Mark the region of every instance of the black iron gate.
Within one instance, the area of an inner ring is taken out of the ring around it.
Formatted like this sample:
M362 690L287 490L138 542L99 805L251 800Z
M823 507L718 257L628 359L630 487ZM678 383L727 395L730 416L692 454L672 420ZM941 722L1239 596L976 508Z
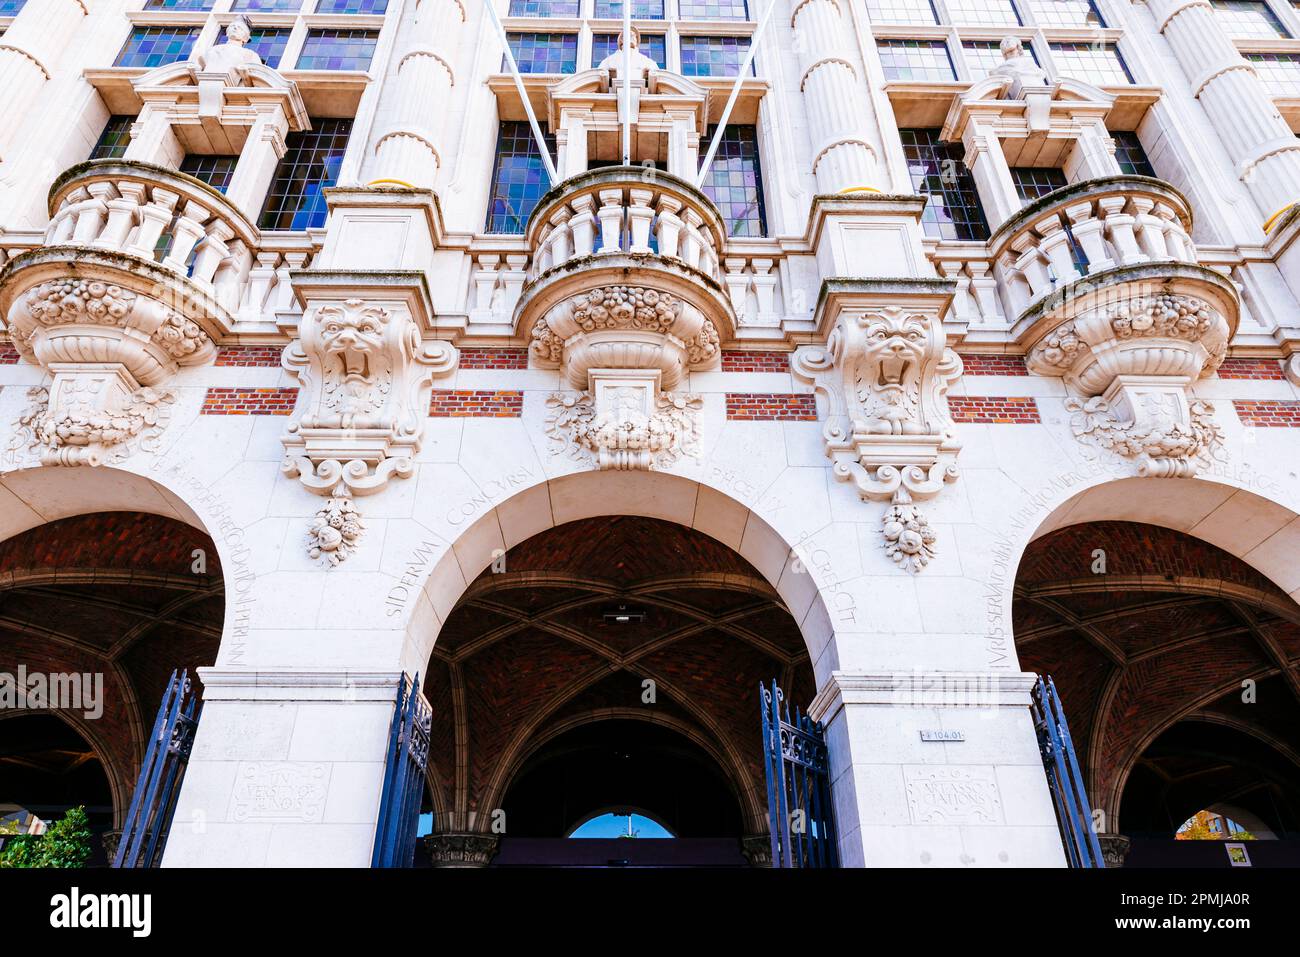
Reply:
M782 691L774 680L770 688L760 685L760 697L772 860L772 867L830 868L838 865L837 841L829 780L829 765L823 725L796 710L793 721Z
M384 781L372 860L372 868L408 868L413 866L427 762L431 724L431 707L420 691L418 674L413 682L404 674L399 684L387 751Z
M158 866L162 858L202 706L185 670L173 671L156 718L113 863L115 868L149 868Z
M1064 713L1051 676L1040 675L1032 692L1031 712L1067 858L1071 867L1084 868L1101 868L1105 866L1092 818L1092 812Z

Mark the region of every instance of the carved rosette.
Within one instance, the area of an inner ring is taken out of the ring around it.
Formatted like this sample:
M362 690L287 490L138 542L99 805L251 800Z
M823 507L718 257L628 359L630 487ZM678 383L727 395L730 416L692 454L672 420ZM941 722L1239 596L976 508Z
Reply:
M862 499L890 503L882 521L883 549L900 568L916 573L935 555L935 534L914 502L931 498L959 476L956 460L961 447L947 405L947 391L963 371L959 357L947 347L941 316L950 298L941 291L917 293L880 284L875 294L849 295L836 305L836 317L825 347L803 347L793 356L792 369L824 396L828 412L822 431L836 480L854 483Z
M286 452L282 470L316 494L329 496L329 503L319 512L308 533L310 555L326 564L336 565L354 551L362 528L353 498L379 492L392 477L407 478L414 472L413 457L420 448L433 376L449 374L455 367L458 352L446 341L423 342L418 327L404 303L348 299L311 305L299 325L299 338L285 348L281 363L301 383L298 404L282 439Z
M720 336L713 322L679 294L642 285L604 285L567 297L534 322L530 351L537 365L562 369L565 379L579 391L553 394L548 400L547 434L552 438L552 452L589 462L599 469L645 469L669 467L683 455L698 456L700 396L674 391L689 370L714 366L720 358Z
M1048 330L1029 351L1026 365L1037 374L1062 376L1072 395L1066 401L1072 433L1081 441L1134 462L1138 476L1190 477L1221 453L1222 435L1211 403L1188 396L1191 383L1214 372L1225 357L1233 326L1217 304L1202 297L1180 292L1159 292L1099 304Z
M105 279L64 276L36 284L14 298L6 318L15 347L26 358L54 374L50 387L28 391L31 402L16 424L16 437L8 449L11 461L22 454L20 444L37 453L42 465L91 466L119 462L139 449L152 450L168 420L174 395L162 387L180 367L206 363L215 353L215 345L204 330L164 302Z

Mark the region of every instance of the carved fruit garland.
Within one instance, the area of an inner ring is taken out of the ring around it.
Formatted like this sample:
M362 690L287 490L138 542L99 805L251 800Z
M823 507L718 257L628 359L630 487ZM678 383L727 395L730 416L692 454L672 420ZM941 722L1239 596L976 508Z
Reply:
M308 530L307 542L309 557L329 567L337 566L354 552L365 528L362 518L344 484L340 483L315 516Z

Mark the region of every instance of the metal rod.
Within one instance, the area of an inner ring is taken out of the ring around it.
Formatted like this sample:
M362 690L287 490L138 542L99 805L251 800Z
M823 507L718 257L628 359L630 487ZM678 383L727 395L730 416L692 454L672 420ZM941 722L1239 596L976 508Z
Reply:
M495 9L494 0L483 0L483 5L487 10L503 45L506 58L525 112L540 153L541 158L551 186L555 185L559 178L551 158L540 127L529 99L503 25Z
M623 91L624 97L622 131L622 164L626 166L631 164L631 21L631 12L632 0L623 0Z
M697 188L701 188L706 174L714 159L744 80L752 64L760 39L776 7L776 0L768 0L768 5L751 39L750 47L738 73L723 112L698 173L695 184Z

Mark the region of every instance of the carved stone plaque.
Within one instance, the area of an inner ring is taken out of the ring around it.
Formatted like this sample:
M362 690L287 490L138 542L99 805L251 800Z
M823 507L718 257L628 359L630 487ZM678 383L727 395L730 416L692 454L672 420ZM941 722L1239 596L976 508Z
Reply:
M929 825L974 825L1003 823L1002 805L993 769L943 766L908 766L903 769L912 824Z
M329 778L324 764L296 762L251 762L240 765L235 788L233 819L240 822L287 822L316 823L322 819Z

